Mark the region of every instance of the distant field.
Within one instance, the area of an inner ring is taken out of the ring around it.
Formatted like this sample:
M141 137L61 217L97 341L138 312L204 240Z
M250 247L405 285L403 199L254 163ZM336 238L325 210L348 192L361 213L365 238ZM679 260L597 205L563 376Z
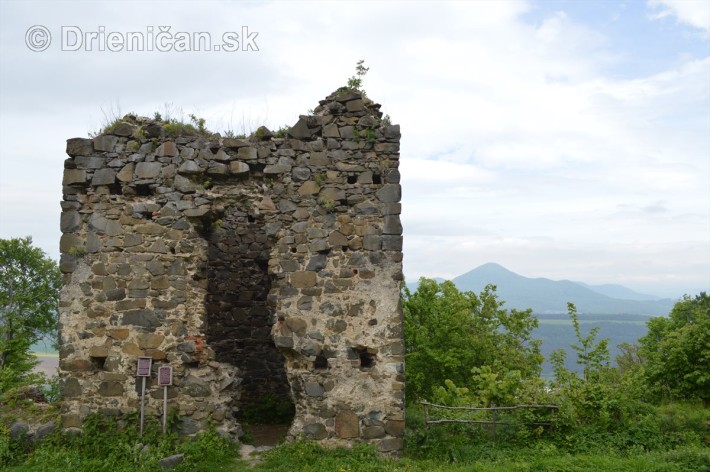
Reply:
M30 350L36 355L40 362L40 364L34 369L37 371L44 372L48 377L55 376L58 365L58 352L52 345L51 341L41 340L31 346Z
M585 320L580 323L581 326L588 325L598 325L604 323L637 324L635 325L645 326L646 321L638 320L602 320L592 319L590 320ZM553 319L539 319L539 325L567 325L572 326L571 320Z
M45 340L41 340L31 346L30 351L38 355L58 355L58 351L53 347L51 341Z
M612 365L615 365L616 356L620 354L619 345L623 343L633 343L646 334L647 330L646 323L652 317L639 315L580 315L580 328L583 336L587 336L593 327L599 327L599 333L596 340L609 339L608 344ZM542 314L537 316L540 325L533 333L533 338L541 340L542 344L541 350L546 360L543 366L542 377L549 378L553 376L552 368L547 360L552 352L559 349L564 349L567 353L566 367L574 371L581 371L581 366L576 364L574 351L569 347L577 342L572 323L567 314Z

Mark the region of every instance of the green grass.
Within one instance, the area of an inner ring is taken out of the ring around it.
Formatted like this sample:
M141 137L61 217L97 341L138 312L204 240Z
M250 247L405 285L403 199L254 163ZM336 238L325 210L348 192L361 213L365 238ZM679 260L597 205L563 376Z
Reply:
M225 471L238 470L236 446L212 431L205 432L194 438L180 438L174 433L162 436L159 420L148 421L142 438L137 434L135 418L129 418L122 426L113 419L92 416L84 424L84 434L72 437L55 433L33 450L31 444L26 441L10 440L7 431L0 430L0 469L15 472L23 471L42 472L69 470L73 472L135 472L160 470L159 459L182 452L186 459L172 470L177 472L186 471Z
M158 471L160 458L179 453L185 454L185 461L172 471L224 471L228 472L257 471L351 472L404 471L410 472L487 471L637 471L642 472L665 471L710 471L710 410L697 404L682 403L655 407L626 427L602 430L593 426L579 426L535 433L517 430L499 431L495 442L476 425L443 425L424 428L422 412L416 407L408 408L403 458L382 457L372 445L360 444L350 448L325 448L315 442L299 441L281 445L259 456L256 465L240 460L237 446L210 430L193 438L180 438L176 434L162 435L158 419L149 419L143 439L137 435L135 417L129 417L121 424L115 420L93 416L85 422L85 434L72 438L56 434L33 450L30 444L9 439L8 431L0 426L0 470L18 471L125 472ZM173 416L171 424L178 424L178 418Z
M415 471L427 472L447 471L558 471L562 472L583 471L710 471L710 454L707 448L694 446L667 451L646 452L640 451L624 454L602 452L577 454L563 452L550 445L513 448L499 448L492 446L467 450L471 454L447 461L412 457L397 459L380 456L373 447L361 444L351 449L340 448L326 449L313 442L298 442L282 445L262 455L262 462L252 467L237 458L236 451L216 436L204 435L198 440L181 444L173 451L165 450L163 446L155 445L142 456L140 443L115 442L111 445L104 442L101 455L93 447L83 448L71 442L61 446L57 444L40 448L23 463L7 468L9 472L30 471L50 471L70 469L74 472L93 471L119 472L160 470L157 461L169 452L184 452L187 459L173 471L292 471L315 472L331 471L338 472Z
M419 471L423 472L476 471L506 472L511 471L558 471L562 472L583 471L637 471L641 472L660 471L697 471L710 470L710 455L707 449L692 447L671 451L646 453L640 452L628 455L608 454L601 452L590 454L570 454L559 451L553 447L541 448L532 447L512 449L483 448L477 450L478 455L455 461L410 458L396 459L379 456L373 448L363 445L356 446L352 449L325 449L314 443L300 442L278 447L263 456L264 462L249 470L244 463L235 464L233 471L298 471L311 472L332 471L336 472Z

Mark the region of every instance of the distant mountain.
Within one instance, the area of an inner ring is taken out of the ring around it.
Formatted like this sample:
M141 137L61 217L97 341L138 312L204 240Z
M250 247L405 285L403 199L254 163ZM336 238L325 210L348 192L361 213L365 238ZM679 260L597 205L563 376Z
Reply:
M668 314L673 306L674 301L670 299L654 299L621 286L615 285L589 286L567 280L556 281L544 278L528 278L515 273L495 263L487 263L452 280L460 290L479 292L488 284L496 285L499 298L505 302L505 307L520 309L532 308L534 313L567 313L567 302L574 303L579 313L596 314L627 314L660 316ZM609 295L618 295L625 298L619 298Z
M584 282L575 281L573 282L601 294L613 298L629 300L646 301L655 301L662 300L662 297L646 294L639 293L620 285L611 284L597 285L591 285L583 283Z

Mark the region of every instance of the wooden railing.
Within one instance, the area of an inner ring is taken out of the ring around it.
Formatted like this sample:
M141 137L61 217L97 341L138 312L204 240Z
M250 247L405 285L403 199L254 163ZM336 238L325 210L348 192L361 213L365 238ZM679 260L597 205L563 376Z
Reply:
M498 413L502 412L529 409L546 409L554 413L558 410L558 405L522 405L498 407L477 408L471 407L456 407L433 404L425 401L418 402L423 405L424 411L424 420L425 426L447 423L459 423L489 425L493 425L493 436L495 440L497 425L510 424L515 424L511 421L498 421ZM430 419L430 408L466 411L477 411L492 412L492 420L447 419ZM551 426L551 422L528 422L525 424L536 426Z

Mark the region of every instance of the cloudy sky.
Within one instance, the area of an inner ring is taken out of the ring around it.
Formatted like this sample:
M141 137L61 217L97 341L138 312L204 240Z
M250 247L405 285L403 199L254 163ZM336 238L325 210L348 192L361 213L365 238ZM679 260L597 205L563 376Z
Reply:
M51 257L58 258L59 220L65 140L97 131L108 118L132 112L149 116L156 111L205 117L209 129L248 132L263 124L275 128L294 122L352 75L358 59L371 68L363 83L368 93L403 130L401 160L406 277L454 277L487 262L496 262L522 275L598 283L618 283L643 292L672 297L710 289L710 2L704 0L590 1L354 2L82 2L0 0L0 238L30 235ZM230 32L247 39L236 47L233 34L227 37L229 51L183 51L185 43L155 42L161 30L172 34L209 32L214 47ZM136 42L129 52L120 42L130 32L144 35L143 52Z

